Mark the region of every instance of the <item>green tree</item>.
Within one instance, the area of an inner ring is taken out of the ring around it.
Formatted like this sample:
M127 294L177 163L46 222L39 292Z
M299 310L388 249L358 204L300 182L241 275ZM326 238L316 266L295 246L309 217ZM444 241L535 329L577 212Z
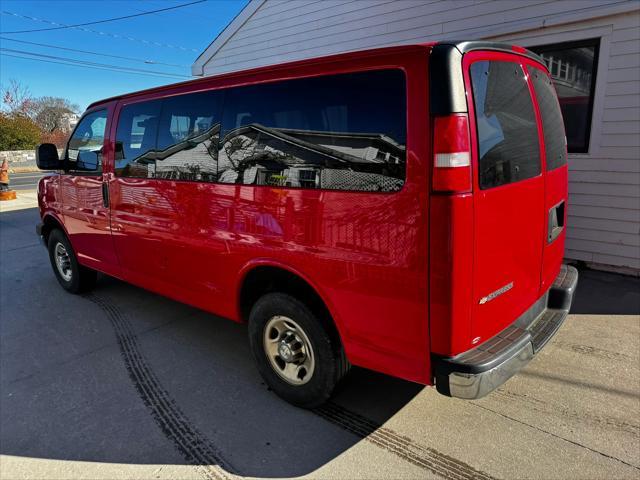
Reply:
M25 150L34 148L39 143L41 134L39 127L31 120L27 117L20 115L14 115L10 116L0 112L0 150Z

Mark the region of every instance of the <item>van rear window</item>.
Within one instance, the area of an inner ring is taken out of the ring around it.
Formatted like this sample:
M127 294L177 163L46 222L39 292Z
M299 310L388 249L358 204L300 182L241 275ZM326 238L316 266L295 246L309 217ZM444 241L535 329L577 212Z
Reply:
M546 170L552 170L566 164L567 160L564 124L559 104L552 81L544 72L536 68L529 68L529 70L541 113L546 156Z
M525 75L521 67L517 63L496 61L480 61L472 64L470 68L478 139L479 165L479 184L482 189L490 188L523 180L537 176L541 173L541 163L535 114Z

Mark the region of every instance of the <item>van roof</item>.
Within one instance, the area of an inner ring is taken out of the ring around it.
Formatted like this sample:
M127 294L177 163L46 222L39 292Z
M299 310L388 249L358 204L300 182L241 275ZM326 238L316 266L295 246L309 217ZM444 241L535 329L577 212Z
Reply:
M431 48L438 46L440 50L452 50L461 55L474 50L492 50L518 54L526 56L544 65L544 61L536 54L522 47L506 43L482 41L444 41L386 47L344 53L259 67L212 76L208 76L127 93L110 97L90 103L87 110L105 103L120 99L162 92L177 87L191 85L195 86L209 82L213 79L226 79L255 73L301 66L316 63L328 63L332 61L406 50Z

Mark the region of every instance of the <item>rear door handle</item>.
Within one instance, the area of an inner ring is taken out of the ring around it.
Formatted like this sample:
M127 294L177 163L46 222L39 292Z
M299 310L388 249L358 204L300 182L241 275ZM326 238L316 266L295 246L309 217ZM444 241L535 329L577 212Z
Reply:
M102 187L102 192L103 206L106 208L110 207L109 206L109 192L108 183L104 181L103 180Z
M565 201L563 200L558 204L553 207L549 210L548 223L548 243L551 243L560 235L564 228L565 208Z

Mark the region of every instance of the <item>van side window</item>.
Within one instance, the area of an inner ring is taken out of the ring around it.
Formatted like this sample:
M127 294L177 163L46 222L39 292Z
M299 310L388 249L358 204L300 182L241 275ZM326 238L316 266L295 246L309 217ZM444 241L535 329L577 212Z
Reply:
M564 125L559 103L555 91L552 81L546 73L536 68L528 68L532 80L542 119L542 124L546 155L546 166L547 170L552 170L566 164L567 162L567 154Z
M117 176L147 178L153 178L155 174L155 155L157 127L161 104L159 100L145 102L140 102L124 106L120 112L116 136L115 155L115 172Z
M497 61L477 61L470 66L478 139L479 165L479 184L482 189L494 187L534 177L541 173L541 165L537 127L535 114L525 75L521 67L517 63Z
M69 141L67 148L67 158L69 170L80 172L90 172L97 173L102 172L102 151L103 147L107 116L107 109L89 113L80 120Z
M212 182L216 181L217 170L218 139L220 128L220 120L221 94L215 90L210 92L198 93L170 97L163 100L158 129L157 148L155 166L155 178Z
M398 69L326 76L233 88L226 90L218 164L218 182L227 183L325 189L390 192L400 190L405 179L406 131L406 94L404 73Z

